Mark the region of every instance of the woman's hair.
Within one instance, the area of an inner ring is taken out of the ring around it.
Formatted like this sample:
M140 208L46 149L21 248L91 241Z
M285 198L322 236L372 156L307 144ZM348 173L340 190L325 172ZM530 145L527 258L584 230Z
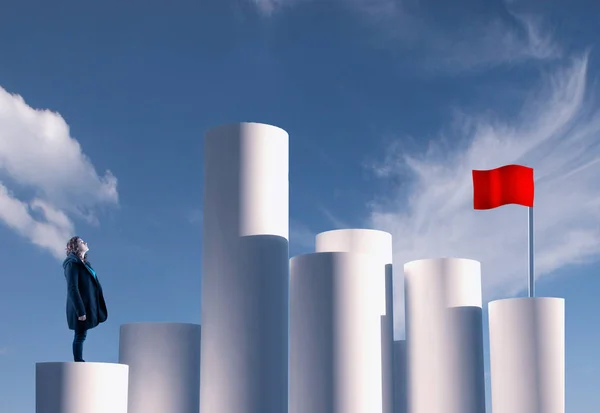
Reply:
M75 236L68 241L66 248L66 254L67 256L72 253L79 257L81 256L78 242L80 238L81 237ZM87 252L86 252L83 258L84 262L87 261Z

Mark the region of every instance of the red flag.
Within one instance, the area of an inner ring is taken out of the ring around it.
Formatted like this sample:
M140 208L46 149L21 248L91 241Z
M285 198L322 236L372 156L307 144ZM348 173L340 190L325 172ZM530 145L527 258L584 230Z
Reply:
M474 209L481 210L496 208L503 205L510 204L515 204L532 207L534 202L534 177L532 168L519 165L509 165L490 170L472 170L474 190Z

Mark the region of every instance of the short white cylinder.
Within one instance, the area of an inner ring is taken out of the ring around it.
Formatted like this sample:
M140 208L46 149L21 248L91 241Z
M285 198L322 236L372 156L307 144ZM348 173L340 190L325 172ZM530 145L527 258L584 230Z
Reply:
M380 261L371 255L339 252L304 254L291 259L290 308L290 413L367 413L380 412L382 408L380 353L376 350L380 345L380 317L376 289L368 276L380 266Z
M201 352L200 411L206 413L287 413L288 401L288 310L289 264L288 241L288 186L288 133L274 126L255 123L243 123L218 127L207 132L204 150L204 198L201 320L202 328Z
M394 372L393 390L394 396L394 413L407 413L407 401L406 368L406 340L398 340L394 342L393 358Z
M393 317L393 288L392 284L393 270L392 235L386 232L368 229L342 229L324 232L316 235L316 252L344 252L370 254L379 260L380 265L370 273L366 275L376 288L377 300L380 304L381 325L380 329L379 362L382 390L382 413L393 413L393 328L394 324Z
M120 326L119 349L119 362L129 365L129 390L128 413L161 413L166 412L189 413L199 413L200 363L200 325L179 323L133 323Z
M36 413L127 413L128 387L128 365L118 364L86 362L46 362L36 364Z
M485 413L485 384L484 379L481 282L480 263L474 260L451 258L415 260L405 265L407 380L407 413Z
M490 358L492 401L493 413L565 413L565 309L564 298L517 298L493 301L489 303Z

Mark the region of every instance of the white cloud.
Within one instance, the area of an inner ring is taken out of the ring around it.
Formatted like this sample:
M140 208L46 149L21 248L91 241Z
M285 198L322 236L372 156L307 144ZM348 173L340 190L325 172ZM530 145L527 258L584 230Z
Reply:
M0 183L0 221L36 245L48 250L58 258L64 257L64 247L69 237L74 235L74 225L70 216L82 218L91 223L97 222L94 212L99 205L118 205L117 180L108 170L102 177L97 174L90 160L84 155L78 142L70 136L69 126L59 114L46 110L37 110L29 106L21 96L11 94L0 87L0 176L6 179ZM24 193L34 193L28 201L14 194L17 189Z
M375 170L381 177L394 178L402 177L408 184L385 204L380 200L374 204L370 219L373 226L391 232L394 238L394 258L398 274L402 274L402 265L410 260L438 257L461 257L477 259L482 262L483 292L485 301L516 294L527 287L527 208L511 205L488 211L474 211L472 204L471 169L489 169L512 163L528 165L535 169L536 187L535 203L536 273L538 278L565 266L593 259L600 254L600 128L600 112L591 100L587 80L588 55L586 54L542 80L542 86L533 92L516 119L503 120L484 115L462 115L452 132L432 143L425 154L403 153L401 143L395 144L391 153ZM403 334L403 292L400 277L396 283L396 335Z

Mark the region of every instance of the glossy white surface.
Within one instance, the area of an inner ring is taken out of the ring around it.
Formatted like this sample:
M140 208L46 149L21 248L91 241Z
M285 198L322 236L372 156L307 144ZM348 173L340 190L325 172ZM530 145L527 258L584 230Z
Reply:
M382 413L392 413L394 404L393 347L393 278L392 235L386 232L369 229L343 229L324 232L316 235L316 252L343 252L360 253L372 255L379 261L379 265L366 275L376 288L377 300L380 305L381 326L380 331L379 361L377 364L381 370L380 374L382 378ZM397 381L404 381L405 377L399 377Z
M489 303L490 356L491 372L492 406L494 413L565 413L565 303L563 298L521 298L497 300Z
M289 413L372 413L382 411L380 316L380 306L377 287L369 277L381 265L381 261L372 255L340 252L327 252L302 255L291 259L290 304L290 406Z
M47 362L36 364L36 413L127 413L128 383L128 366L120 364L84 362Z
M198 413L199 409L200 365L200 325L179 323L133 323L120 326L119 347L119 362L129 365L129 390L128 413L161 413L165 412Z
M207 133L204 150L204 177L202 285L202 317L200 411L206 413L287 413L288 399L288 297L289 273L288 244L289 209L288 204L288 151L289 139L286 131L273 126L255 123L244 123L217 127Z
M394 380L393 384L394 392L394 413L407 413L407 394L406 371L406 340L396 340L393 344L393 356Z
M407 413L485 413L485 393L484 380L481 281L480 263L472 260L455 258L415 260L405 264L406 324Z

